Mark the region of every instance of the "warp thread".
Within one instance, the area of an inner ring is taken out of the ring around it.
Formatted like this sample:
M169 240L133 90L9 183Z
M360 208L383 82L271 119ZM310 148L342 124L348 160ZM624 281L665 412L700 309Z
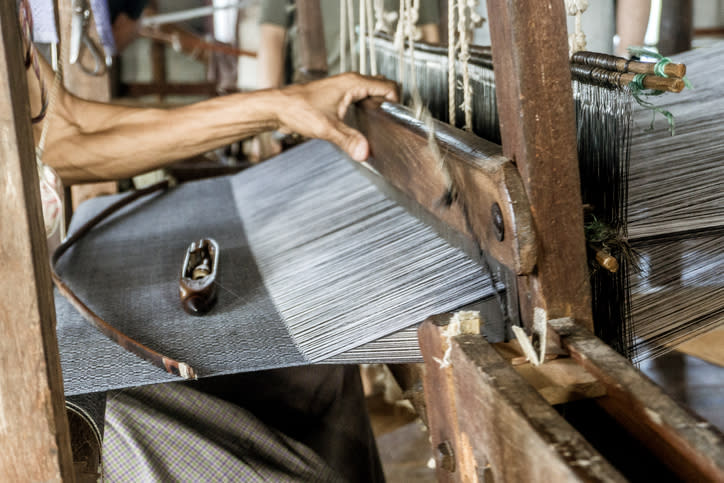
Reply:
M663 91L644 89L643 82L645 76L641 74L637 74L629 85L633 96L637 103L642 107L653 112L649 130L653 130L654 126L656 113L663 115L667 120L669 126L669 130L672 136L675 134L675 122L673 114L669 111L658 106L651 102L644 99L643 97L656 96L663 94ZM641 57L649 57L658 60L654 66L654 71L657 76L664 77L669 77L665 72L664 68L667 64L671 63L671 59L662 55L657 52L647 48L634 46L627 49L632 56ZM686 87L691 89L694 87L685 75L682 79Z
M586 46L586 37L582 28L582 14L588 9L588 0L566 0L566 9L569 16L575 16L575 23L574 32L569 35L569 54L572 55L576 52L585 50Z

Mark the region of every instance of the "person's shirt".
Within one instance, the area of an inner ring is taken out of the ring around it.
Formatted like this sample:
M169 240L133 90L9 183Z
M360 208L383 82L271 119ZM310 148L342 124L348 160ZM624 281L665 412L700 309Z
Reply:
M287 52L293 60L292 65L295 71L299 67L297 51L297 38L295 21L296 15L294 2L290 0L265 0L262 5L259 21L259 24L270 24L284 27L288 33L288 41L291 47ZM328 72L331 76L340 72L340 0L320 0L320 5L322 12L325 42L327 53ZM439 20L439 9L437 0L421 0L417 25L437 24ZM399 0L385 0L385 12L399 12ZM355 29L359 24L359 0L352 0Z

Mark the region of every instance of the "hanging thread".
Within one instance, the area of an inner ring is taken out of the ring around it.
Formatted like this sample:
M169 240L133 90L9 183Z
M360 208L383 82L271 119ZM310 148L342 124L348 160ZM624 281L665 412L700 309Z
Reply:
M347 65L347 52L348 48L347 43L347 4L346 0L342 0L340 3L340 19L339 17L340 35L339 45L340 51L340 72L345 72L348 70Z
M455 127L455 116L456 112L455 99L455 93L456 65L455 58L456 46L455 10L455 0L448 0L448 106L449 124Z
M566 9L569 16L575 16L575 23L574 32L569 35L569 55L571 55L586 48L586 37L582 28L582 14L588 9L588 0L566 0Z
M371 0L364 0L366 10L368 30L369 33L368 38L368 42L370 54L370 72L372 76L376 76L378 72L377 65L376 51L375 47L374 38L377 23L375 21Z

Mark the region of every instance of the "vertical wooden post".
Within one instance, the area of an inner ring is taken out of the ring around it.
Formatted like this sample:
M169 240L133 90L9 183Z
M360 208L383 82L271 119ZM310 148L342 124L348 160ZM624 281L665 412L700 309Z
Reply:
M591 296L587 272L579 173L576 147L575 118L568 58L564 2L560 0L534 0L528 1L488 0L488 17L492 20L490 26L503 153L516 163L527 191L539 243L537 271L533 276L519 279L523 320L532 321L532 307L546 308L549 318L572 317L592 330Z
M690 50L692 45L693 29L693 4L692 0L662 0L661 19L659 29L659 41L657 46L661 54L667 56Z
M297 23L299 43L300 68L301 80L306 81L325 77L328 72L327 58L322 13L319 0L297 0Z
M110 98L110 78L107 72L100 76L92 76L82 71L79 65L69 65L69 46L71 34L71 22L73 14L73 0L57 0L59 23L59 29L61 53L60 58L62 68L64 88L73 94L84 99L101 102L108 102ZM97 183L71 186L74 209L84 200L103 194L111 194L117 192L116 182ZM94 21L89 24L89 34L95 41L99 41ZM85 57L90 57L89 53L84 53Z
M23 63L15 0L0 0L0 65L0 268L0 427L0 478L4 481L73 481L72 460L64 403L62 381L55 329L55 315L45 234L42 219L38 182L30 120L27 85Z

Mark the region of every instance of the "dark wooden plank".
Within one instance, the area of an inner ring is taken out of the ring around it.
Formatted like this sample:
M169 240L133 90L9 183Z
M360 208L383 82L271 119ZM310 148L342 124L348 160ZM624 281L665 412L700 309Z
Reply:
M328 73L327 52L325 43L322 13L319 0L296 0L296 7L299 49L298 54L300 58L300 68L301 80L306 81L325 77Z
M0 228L0 265L3 275L0 280L0 435L0 478L4 481L73 481L72 460L64 403L62 379L55 330L55 315L45 234L42 218L27 88L21 50L21 38L16 14L17 8L15 0L0 0L0 37Z
M636 438L686 481L724 481L724 436L715 428L672 400L663 390L634 367L623 357L568 317L550 321L549 326L559 335L562 346L585 368L600 380L607 388L607 396L596 401Z
M534 227L538 241L537 271L533 276L518 279L522 318L528 323L532 320L533 307L545 308L550 318L571 316L592 329L591 296L587 272L576 143L574 107L572 97L564 5L560 2L489 0L487 4L491 35L503 154L516 164L523 180L531 206Z
M463 131L435 121L433 127L437 144L458 189L458 200L448 207L441 203L449 187L439 165L439 161L429 147L428 140L429 127L414 118L409 110L399 105L369 100L361 103L356 109L356 126L369 138L372 156L369 162L385 179L455 231L467 237L492 256L518 274L531 273L536 263L536 242L532 224L532 219L523 185L514 165L500 154L500 147ZM497 238L492 217L492 208L495 203L499 206L502 214L504 233L502 240Z
M683 52L691 49L692 45L693 31L693 0L663 0L661 4L661 17L659 31L659 40L657 46L662 55L668 56Z
M624 481L622 476L602 458L600 454L555 411L481 336L465 335L452 337L451 367L442 370L436 359L442 359L448 342L439 323L446 323L450 314L427 320L419 330L420 345L425 361L425 393L433 451L437 452L438 466L437 474L440 481L488 481L502 482ZM445 457L446 447L452 450L453 458Z

